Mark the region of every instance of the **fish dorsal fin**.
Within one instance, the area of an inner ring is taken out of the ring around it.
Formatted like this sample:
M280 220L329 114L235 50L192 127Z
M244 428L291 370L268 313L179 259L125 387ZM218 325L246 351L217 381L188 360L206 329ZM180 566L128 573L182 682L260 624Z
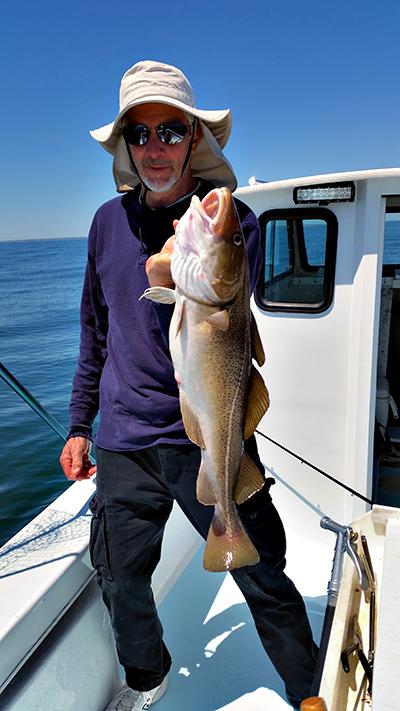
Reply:
M205 320L206 321L218 329L222 331L227 331L229 327L229 315L227 310L223 309L212 314L206 317Z
M195 415L188 404L184 393L180 390L180 407L183 421L186 433L189 439L203 449L205 449L205 446L199 422Z
M205 452L203 452L202 459L198 474L196 485L196 495L199 502L205 505L213 505L217 503L217 498L213 489L210 482L210 478L207 471L207 465L205 459Z
M248 383L247 400L244 429L244 440L247 440L254 432L258 424L269 407L269 394L262 377L253 365L252 365Z
M146 289L142 295L139 300L146 298L155 302L167 304L171 304L175 303L176 297L175 291L172 289L164 287L151 287Z
M260 366L264 365L265 361L265 355L261 339L259 333L256 320L253 314L251 312L251 336L252 356Z
M234 489L234 498L237 504L242 504L249 498L263 487L265 483L265 479L257 466L248 454L244 452L241 459L239 471Z

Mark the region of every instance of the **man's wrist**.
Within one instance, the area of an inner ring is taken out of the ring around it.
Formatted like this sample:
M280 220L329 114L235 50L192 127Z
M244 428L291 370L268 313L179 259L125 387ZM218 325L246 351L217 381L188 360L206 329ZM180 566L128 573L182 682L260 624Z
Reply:
M83 437L87 439L91 442L93 442L92 431L90 427L82 426L71 427L66 439L67 441L72 438L79 437Z

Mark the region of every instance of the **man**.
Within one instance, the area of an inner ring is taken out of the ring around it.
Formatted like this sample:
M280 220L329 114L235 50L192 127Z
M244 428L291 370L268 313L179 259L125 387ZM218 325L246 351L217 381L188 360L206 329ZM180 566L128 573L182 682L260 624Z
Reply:
M237 187L234 173L222 151L231 129L230 110L208 111L196 109L191 85L177 68L150 60L138 63L126 72L121 82L120 111L113 123L90 133L113 157L113 171L117 189L125 194L108 202L97 211L89 234L88 261L82 298L80 354L71 397L71 430L60 460L67 478L74 480L84 479L96 472L89 459L92 423L99 410L100 422L96 436L97 490L92 507L91 557L110 614L120 661L125 670L126 685L107 708L141 711L157 701L166 689L171 659L163 637L150 586L151 576L159 559L164 526L175 498L194 526L206 538L213 511L196 500L195 489L201 451L186 438L180 414L178 394L166 340L171 307L138 299L149 284L171 286L170 257L173 246L173 222L184 214L194 193L202 198L215 186ZM301 596L284 573L285 534L269 493L270 479L259 493L238 508L241 519L261 556L260 564L232 572L249 605L263 645L285 682L288 697L296 708L310 690L316 652ZM259 228L253 212L240 201L236 202L246 241L253 289L260 265ZM245 446L262 471L253 437Z

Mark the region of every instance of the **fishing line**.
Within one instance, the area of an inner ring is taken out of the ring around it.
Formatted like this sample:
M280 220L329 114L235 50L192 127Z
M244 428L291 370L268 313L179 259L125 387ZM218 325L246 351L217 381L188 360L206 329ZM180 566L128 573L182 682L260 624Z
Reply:
M298 460L303 464L305 464L312 469L327 478L341 487L345 489L353 495L356 496L372 506L377 502L374 501L366 497L350 487L311 463L284 446L274 440L266 435L262 432L256 429L256 433L260 435L286 452Z

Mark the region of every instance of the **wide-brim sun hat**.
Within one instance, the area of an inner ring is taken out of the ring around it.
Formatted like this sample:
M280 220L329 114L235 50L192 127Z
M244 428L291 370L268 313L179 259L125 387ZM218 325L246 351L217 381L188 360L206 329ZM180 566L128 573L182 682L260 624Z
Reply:
M232 167L222 151L228 140L231 130L231 109L215 110L203 110L196 108L193 90L186 76L176 67L156 61L147 60L136 63L123 76L120 87L120 110L114 121L100 128L90 131L91 136L106 150L114 156L113 165L113 173L118 192L129 191L141 182L133 167L129 157L125 141L122 136L123 119L127 111L137 105L148 103L162 103L173 106L198 119L202 130L202 136L191 158L191 169L193 176L209 180L218 187L226 186L233 191L238 186Z

